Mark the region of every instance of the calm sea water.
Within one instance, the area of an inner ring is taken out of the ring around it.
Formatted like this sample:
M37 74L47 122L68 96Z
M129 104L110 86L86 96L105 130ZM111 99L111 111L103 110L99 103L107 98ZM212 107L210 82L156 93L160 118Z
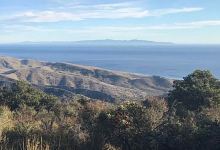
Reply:
M108 69L122 71L138 73L149 75L156 75L173 78L181 78L196 69L207 69L213 72L214 75L220 78L220 45L168 45L146 46L128 46L130 47L122 46L89 46L57 45L0 45L0 55L7 56L11 56L24 59L33 59L45 61L60 62L69 62L79 64L94 66L100 67Z

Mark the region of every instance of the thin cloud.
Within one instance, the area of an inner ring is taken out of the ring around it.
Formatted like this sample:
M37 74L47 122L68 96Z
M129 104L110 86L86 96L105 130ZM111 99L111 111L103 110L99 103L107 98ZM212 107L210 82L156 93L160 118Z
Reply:
M195 29L209 27L220 26L220 20L206 20L204 21L198 21L183 23L166 24L162 25L150 26L146 27L146 29L161 30L169 30L184 29Z
M179 8L181 9L174 8L164 9L156 10L151 13L151 16L161 16L171 14L183 13L187 13L199 11L203 10L203 8L197 7L192 7L188 8Z
M61 28L63 29L57 28L47 28L43 26L38 26L18 25L11 25L5 24L7 25L1 25L1 30L8 31L8 32L23 31L28 32L32 31L47 32L56 32L75 33L79 34L82 33L89 33L93 34L101 32L104 33L126 33L133 32L131 33L140 32L144 32L150 30L156 30L154 31L161 30L181 30L186 29L184 30L191 29L197 29L211 27L220 26L220 20L206 20L202 21L198 21L181 23L167 24L156 25L150 26L113 26L85 27L80 27L76 29L66 28Z
M14 22L51 22L68 21L78 21L82 19L79 16L72 13L63 12L47 11L42 11L38 12L32 11L28 11L20 13L19 13L6 18L5 16L2 20Z
M96 30L110 31L114 32L124 31L128 32L129 31L136 31L153 30L172 30L193 29L197 29L211 27L220 26L220 20L205 20L203 21L186 22L182 23L164 24L148 26L138 26L132 27L126 26L128 27L120 26L112 26L98 27L90 28L90 29L95 31Z
M85 28L84 27L83 32L94 32L94 33L98 31L113 32L137 32L141 31L143 32L149 30L174 30L191 29L195 29L211 27L220 26L220 20L206 20L204 21L198 21L181 23L167 24L156 25L150 26L107 26L93 27ZM75 32L78 30L74 30L68 29L68 32Z
M86 5L77 5L66 7L62 7L57 10L56 9L52 9L41 11L28 11L22 12L14 15L2 17L4 16L2 16L0 20L4 21L31 22L51 22L72 21L77 21L91 19L115 19L134 18L139 19L137 18L153 17L162 16L171 14L186 13L195 12L203 10L204 9L199 7L177 8L170 8L162 9L150 10L140 7L142 6L131 5L133 4L128 2L126 3L116 3L108 4Z

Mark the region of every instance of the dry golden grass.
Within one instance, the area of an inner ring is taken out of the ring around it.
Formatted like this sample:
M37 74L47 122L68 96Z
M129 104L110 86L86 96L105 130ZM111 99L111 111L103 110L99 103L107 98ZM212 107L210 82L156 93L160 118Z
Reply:
M1 138L2 132L4 132L4 130L8 130L8 129L12 128L14 123L13 122L13 115L11 111L9 110L10 109L4 106L1 106L0 109L0 136Z

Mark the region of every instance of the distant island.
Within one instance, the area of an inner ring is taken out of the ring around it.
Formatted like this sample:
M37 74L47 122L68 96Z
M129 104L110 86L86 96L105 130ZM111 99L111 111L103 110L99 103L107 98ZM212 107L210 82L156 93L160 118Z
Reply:
M19 43L20 44L39 44L48 45L52 44L53 45L78 45L89 46L87 45L94 46L115 46L113 45L122 46L139 46L156 45L168 45L173 44L175 43L167 42L158 42L154 41L140 40L118 40L106 39L104 40L91 40L73 41L47 41L37 42L27 41Z

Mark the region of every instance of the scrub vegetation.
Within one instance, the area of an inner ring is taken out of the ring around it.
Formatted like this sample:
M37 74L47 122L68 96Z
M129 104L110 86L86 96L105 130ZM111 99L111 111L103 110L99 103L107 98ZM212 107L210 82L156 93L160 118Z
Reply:
M183 78L183 80L174 81L173 88L166 97L148 97L146 100L138 101L127 100L119 103L112 103L80 97L76 97L71 100L61 100L53 95L49 95L36 88L20 80L9 87L3 85L0 90L0 149L3 150L220 150L220 81L213 76L209 71L196 70L196 71Z

